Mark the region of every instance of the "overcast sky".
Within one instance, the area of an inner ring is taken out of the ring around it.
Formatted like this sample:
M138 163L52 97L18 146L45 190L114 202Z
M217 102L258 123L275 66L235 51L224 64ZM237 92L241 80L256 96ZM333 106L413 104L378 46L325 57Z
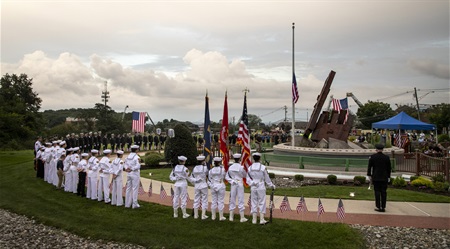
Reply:
M226 0L204 1L38 1L2 0L1 5L1 74L26 73L33 81L33 88L43 100L42 109L90 108L101 101L101 93L107 80L111 99L107 104L120 113L129 105L128 111L147 111L155 122L173 118L181 121L202 122L204 117L204 98L207 91L210 98L210 118L217 123L222 117L225 91L228 91L229 119L238 119L242 113L244 89L248 87L248 113L258 115L265 123L281 121L286 116L283 107L287 106L287 118L292 117L291 87L292 81L292 23L295 23L295 68L300 96L296 109L296 119L307 121L325 80L331 70L337 72L329 94L342 99L351 91L363 104L369 100L390 103L393 110L397 105L414 104L413 91L417 87L420 104L449 103L449 0L407 1L373 0L331 1L230 1ZM356 113L357 104L349 98L350 109Z

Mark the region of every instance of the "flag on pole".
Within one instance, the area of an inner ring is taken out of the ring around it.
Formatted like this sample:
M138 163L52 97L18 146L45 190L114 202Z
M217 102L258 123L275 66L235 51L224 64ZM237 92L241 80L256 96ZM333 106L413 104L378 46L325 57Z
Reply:
M321 201L319 197L318 206L318 218L321 214L325 213L325 211Z
M143 187L142 182L140 182L139 188L138 191L139 196L140 195L144 195L145 193L145 191Z
M304 197L302 196L300 199L296 209L297 211L297 213L302 212L308 211Z
M285 195L280 205L280 209L281 213L285 212L286 211L291 211L291 209L288 199L289 198Z
M297 102L299 98L298 88L297 85L295 73L293 73L292 88L292 100L294 104L297 103Z
M334 99L333 97L332 101L333 105L333 109L339 113L340 113L341 110L345 110L347 111L346 116L344 122L345 124L348 119L349 112L348 107L348 100L347 98L341 99Z
M134 112L133 110L132 115L132 131L137 132L144 132L145 124L145 120L146 112Z
M204 136L203 134L204 144L203 155L205 156L205 160L207 168L210 169L211 167L212 162L211 147L211 136L210 125L209 106L209 99L207 94L206 93L205 100L205 108L204 127Z
M220 151L222 155L222 162L224 166L225 171L228 171L229 156L228 145L229 124L228 123L228 114L227 95L227 91L225 94L224 106L222 122L222 126L220 134Z
M148 195L148 197L150 197L152 196L152 180L149 186Z
M337 218L341 220L343 220L345 217L345 211L343 203L341 199L339 199L339 201L337 209Z
M163 187L162 183L161 182L160 195L161 200L162 199L166 199L168 197L164 188Z
M246 93L245 91L244 99L243 112L239 128L238 138L237 143L241 145L242 147L242 152L241 163L245 170L247 171L248 167L252 164L251 162L251 158L250 151L251 153L250 142L249 129L248 125L247 104L246 97Z
M171 193L172 201L174 198L174 191L171 185Z

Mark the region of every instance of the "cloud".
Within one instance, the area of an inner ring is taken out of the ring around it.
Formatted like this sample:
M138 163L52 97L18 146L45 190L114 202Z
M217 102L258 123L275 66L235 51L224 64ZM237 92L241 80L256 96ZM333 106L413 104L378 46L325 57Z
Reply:
M450 69L448 64L443 64L438 62L438 61L430 59L412 59L407 62L407 65L413 69L422 73L428 75L442 79L450 79Z

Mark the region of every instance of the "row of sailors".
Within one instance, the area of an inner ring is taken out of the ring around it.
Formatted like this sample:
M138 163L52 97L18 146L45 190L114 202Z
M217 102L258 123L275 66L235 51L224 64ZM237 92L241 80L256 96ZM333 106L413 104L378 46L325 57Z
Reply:
M99 152L96 148L91 150L91 156L87 153L80 153L80 147L65 149L66 145L65 141L62 141L53 149L48 142L46 147L41 147L40 151L36 154L36 162L37 176L54 185L59 189L64 189L64 191L73 193L86 198L120 206L124 205L123 201L122 190L123 183L122 176L123 171L127 172L127 184L125 200L125 208L139 208L138 200L138 191L140 180L140 157L136 154L140 147L137 145L131 145L131 152L124 161L123 158L124 151L117 151L117 157L112 162L110 158L112 151L109 149L103 150L104 155L99 161L97 157ZM112 193L110 193L110 183L112 186ZM64 180L64 188L61 187ZM87 185L87 190L84 186Z
M194 185L194 220L199 218L199 209L201 209L201 219L209 219L206 215L206 211L208 207L208 186L211 192L211 216L212 220L216 220L216 209L218 212L220 221L226 220L223 214L224 210L224 201L226 189L224 182L225 180L230 183L229 220L233 222L236 205L236 198L240 217L240 222L246 222L247 220L244 215L245 206L244 199L244 178L251 189L251 203L252 223L257 225L257 216L259 208L260 224L265 224L266 220L264 218L266 210L266 185L275 190L275 186L271 181L265 166L260 163L261 153L253 153L254 163L245 171L244 167L240 164L241 154L233 154L234 162L226 171L221 163L222 157L214 157L214 167L209 170L205 163L205 157L201 155L197 157L197 164L193 169L191 174L185 164L187 158L184 156L177 157L179 162L173 169L169 177L174 183L174 193L173 200L174 218L178 218L178 210L181 206L182 218L188 218L189 216L186 211L187 198L187 181Z

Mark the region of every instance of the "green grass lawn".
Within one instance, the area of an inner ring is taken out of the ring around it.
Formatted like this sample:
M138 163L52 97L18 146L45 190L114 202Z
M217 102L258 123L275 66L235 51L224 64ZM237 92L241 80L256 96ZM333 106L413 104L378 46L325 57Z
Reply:
M318 185L314 186L305 186L297 188L276 188L276 195L283 196L285 195L295 197L300 197L300 196L317 198L318 197L324 198L364 200L374 200L373 190L368 190L368 186L350 186L328 185ZM389 187L388 190L388 201L424 202L443 203L450 203L450 197L441 195L431 194L400 189ZM165 182L169 182L169 175L171 171L171 168L164 168L160 169L151 169L141 170L141 177L143 177ZM349 192L355 192L355 197L350 197ZM245 188L245 192L250 193L249 188ZM227 191L231 187L227 184ZM148 175L152 172L152 176ZM267 194L270 194L269 189Z
M151 248L324 248L364 248L364 242L360 233L346 224L332 223L318 223L275 219L272 224L265 226L254 225L249 222L245 223L233 222L222 222L209 220L177 219L172 218L173 211L171 207L148 203L143 203L142 208L135 210L116 207L79 197L73 194L55 190L54 187L35 177L32 162L33 155L31 151L0 152L0 208L31 217L41 223L63 229L82 236L91 238L138 244ZM169 173L162 170L159 177L168 177ZM153 176L159 176L155 172Z

